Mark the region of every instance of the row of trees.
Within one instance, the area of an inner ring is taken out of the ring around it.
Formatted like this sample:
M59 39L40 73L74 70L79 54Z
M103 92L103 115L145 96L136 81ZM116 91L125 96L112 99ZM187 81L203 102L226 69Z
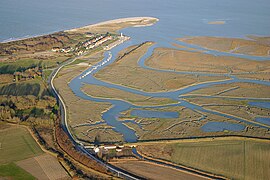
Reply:
M90 168L103 173L108 173L106 169L95 161L89 158L88 156L81 152L76 150L75 146L70 139L61 126L62 125L58 122L60 121L56 121L55 128L55 135L57 139L56 139L60 147L69 155L73 158L75 159L82 164Z

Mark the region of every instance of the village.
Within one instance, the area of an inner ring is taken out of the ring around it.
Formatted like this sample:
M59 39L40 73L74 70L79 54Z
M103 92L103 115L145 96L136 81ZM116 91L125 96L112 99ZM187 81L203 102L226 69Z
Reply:
M74 53L79 56L86 52L86 51L95 49L101 45L105 44L104 50L109 50L118 45L130 39L130 37L125 36L121 33L120 37L119 35L117 35L111 34L107 32L106 34L96 34L88 33L89 39L85 41L81 42L78 43L74 48L69 46L67 47L62 48L58 47L53 47L52 50L53 52L68 53Z
M114 159L129 158L135 158L134 154L132 152L132 147L128 146L124 146L123 144L105 144L103 145L85 146L85 147L88 151L104 161L108 162L109 161L113 161Z
M62 53L73 53L78 56L90 50L92 50L101 46L102 45L104 45L103 49L105 50L109 50L122 43L130 39L130 37L124 36L121 32L121 35L115 35L107 33L105 34L93 34L91 33L87 35L89 35L89 39L85 41L81 42L80 42L74 47L70 47L70 46L62 48L58 47L54 47L50 50L53 52ZM17 71L13 73L13 81L16 82L28 80L37 78L38 77L42 77L43 70L41 69L43 68L38 65L37 65L30 68Z

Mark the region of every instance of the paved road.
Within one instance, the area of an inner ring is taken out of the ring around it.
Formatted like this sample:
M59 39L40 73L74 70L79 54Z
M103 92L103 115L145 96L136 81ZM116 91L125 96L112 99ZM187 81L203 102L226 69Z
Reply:
M66 106L61 96L57 91L53 83L54 80L60 70L65 66L75 61L78 57L76 57L72 59L69 59L65 62L63 63L57 68L53 71L49 78L49 85L52 90L52 91L58 102L60 110L62 127L68 135L74 144L77 150L78 150L86 154L90 158L94 160L98 163L105 167L105 168L113 173L117 174L118 176L126 179L130 179L134 180L141 179L140 177L133 175L121 169L105 163L86 150L82 144L74 137L69 128L67 120L67 113Z

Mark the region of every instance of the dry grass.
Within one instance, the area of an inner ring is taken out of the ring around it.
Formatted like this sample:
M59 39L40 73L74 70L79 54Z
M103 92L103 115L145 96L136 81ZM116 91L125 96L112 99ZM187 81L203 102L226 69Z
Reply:
M205 88L193 91L189 94L208 95L216 95L230 97L239 97L258 98L269 98L270 96L269 86L257 84L249 83L232 83L228 84L225 84L212 86Z
M167 179L184 179L195 180L204 179L204 178L191 174L186 173L186 172L170 168L163 166L158 165L144 161L138 160L120 160L115 162L111 162L112 164L116 166L124 169L129 172L133 173L137 175L145 178L148 179L162 180Z
M239 78L253 79L266 81L270 81L270 72L261 72L263 73L251 74L247 73L249 74L237 74L236 76Z
M175 138L186 137L193 135L202 135L200 128L204 123L198 121L202 116L202 115L189 109L184 108L180 106L175 107L171 107L159 109L160 111L164 111L179 112L179 117L177 118L166 119L158 118L148 118L134 117L130 115L131 110L124 112L121 119L125 120L126 119L132 119L137 122L141 124L142 128L135 124L129 122L124 124L135 130L140 140L169 139ZM151 110L153 109L148 109Z
M104 81L107 81L112 83L130 87L133 88L151 92L162 91L166 91L174 89L178 89L192 84L202 82L214 80L220 80L225 78L223 77L206 77L202 76L202 77L194 75L186 75L178 74L171 72L158 72L158 71L141 68L136 62L146 53L148 48L153 44L151 43L146 43L137 49L122 58L121 60L117 61L101 70L94 76Z
M141 95L139 95L124 91L118 89L105 87L96 85L92 85L88 84L84 86L83 85L82 91L83 91L88 94L95 97L103 98L118 99L122 100L127 101L132 104L142 106L161 105L174 103L177 102L167 98L159 98L149 97Z
M172 43L172 45L176 47L181 49L182 50L191 51L202 52L200 53L206 52L204 50L200 50L195 48L191 48L187 46L179 45L181 44Z
M3 130L7 129L11 127L12 126L4 122L2 122L0 120L0 131Z
M25 170L31 174L38 179L70 179L68 175L61 165L59 163L56 158L50 155L46 154L39 156L20 161L16 163L18 165Z
M239 141L241 140L211 140L213 141L205 142L182 143L151 145L139 146L138 149L144 154L156 158L161 158L177 164L181 164L205 171L226 176L227 177L235 179L267 179L270 175L268 169L270 165L270 155L269 157L270 143L268 142L258 142L251 140Z
M214 37L191 37L189 38L183 38L179 39L179 40L184 42L201 46L210 49L227 52L231 52L235 53L251 55L262 56L269 56L269 51L270 49L269 42L269 37L254 38L253 40L249 40L236 38L232 38ZM264 42L268 42L268 43L262 43ZM262 40L265 39L264 41Z
M74 128L74 131L76 135L79 139L82 139L90 142L94 142L95 138L95 137L99 136L99 141L102 142L123 142L124 140L122 134L118 133L112 129L112 127L105 124L104 125L88 126L82 126Z
M231 73L250 72L269 72L270 66L270 61L255 61L229 56L216 56L208 54L205 54L201 52L193 52L181 50L177 50L166 48L156 48L152 56L146 61L146 65L159 69L168 69L180 71L204 72L215 73L226 73L233 72Z

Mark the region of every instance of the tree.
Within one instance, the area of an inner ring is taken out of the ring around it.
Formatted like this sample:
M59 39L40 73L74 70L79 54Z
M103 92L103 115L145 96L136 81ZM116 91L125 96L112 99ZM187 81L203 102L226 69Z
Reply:
M54 114L58 114L59 108L60 107L56 104L55 104L52 110L52 111Z
M44 109L40 109L35 107L31 110L31 113L30 111L31 116L36 117L40 117L44 116Z

